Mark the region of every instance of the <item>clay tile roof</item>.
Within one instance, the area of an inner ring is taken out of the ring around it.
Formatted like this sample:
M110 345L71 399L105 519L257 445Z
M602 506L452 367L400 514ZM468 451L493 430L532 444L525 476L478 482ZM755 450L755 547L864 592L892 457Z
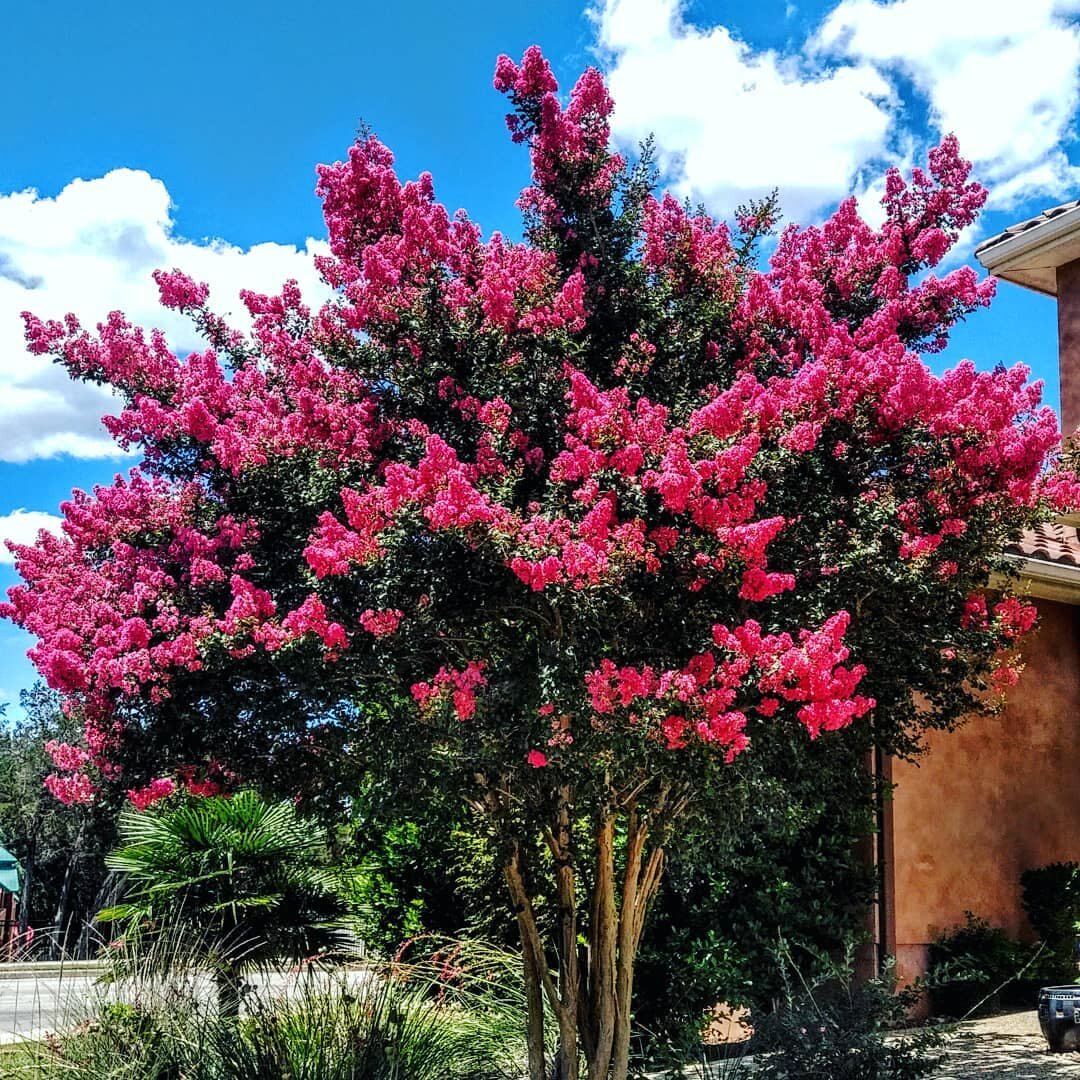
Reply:
M1006 553L1024 558L1076 567L1080 567L1080 532L1077 527L1060 523L1047 523L1025 531L1018 541L1005 547Z
M1041 214L1022 222L1009 226L1002 232L985 240L975 248L977 254L1017 235L1039 226L1080 205L1080 199L1073 200L1044 210Z

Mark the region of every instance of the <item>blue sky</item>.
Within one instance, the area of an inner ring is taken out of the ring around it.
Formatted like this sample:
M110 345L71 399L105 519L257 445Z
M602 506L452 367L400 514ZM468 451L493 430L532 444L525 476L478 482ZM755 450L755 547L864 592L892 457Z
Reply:
M726 216L742 197L778 185L790 218L815 221L850 191L873 213L875 182L885 165L915 163L941 132L954 129L992 193L980 236L1080 193L1075 127L1080 50L1079 0L837 0L827 3L598 0L591 13L581 0L545 0L536 4L436 3L425 0L305 7L271 0L161 5L121 0L12 5L0 48L9 92L0 98L0 535L22 537L76 487L108 480L131 462L110 455L96 422L109 403L27 356L21 347L18 310L54 317L72 308L91 323L115 307L164 326L180 351L197 345L180 324L154 314L149 272L156 264L178 265L210 281L222 309L231 308L239 285L273 289L288 275L315 286L309 260L323 233L314 187L314 163L341 157L363 119L394 149L402 175L431 170L440 196L452 209L462 205L488 230L517 231L514 200L526 177L526 155L504 135L504 102L490 87L495 55L541 43L565 87L588 62L607 70L617 101L616 137L629 145L654 130L671 186ZM1023 360L1048 382L1048 400L1057 405L1054 303L1005 285L992 310L961 329L940 365L968 355L983 367ZM21 633L0 626L0 700L13 700L33 679ZM11 565L0 564L0 588L15 581ZM965 237L965 254L980 237Z

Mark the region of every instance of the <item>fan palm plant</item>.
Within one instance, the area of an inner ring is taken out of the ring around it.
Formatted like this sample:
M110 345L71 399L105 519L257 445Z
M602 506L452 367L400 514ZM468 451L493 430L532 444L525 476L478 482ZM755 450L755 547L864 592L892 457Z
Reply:
M134 955L164 957L165 965L200 964L213 971L222 1016L238 1016L243 972L284 960L297 961L340 951L347 942L346 910L335 872L328 866L326 834L319 826L298 816L291 802L267 803L254 791L243 791L233 796L189 797L182 804L149 811L124 810L118 823L122 845L108 857L107 866L125 876L124 901L97 914L98 921L121 923L121 940L140 944ZM146 950L148 936L159 946ZM173 942L173 947L160 948L162 940Z

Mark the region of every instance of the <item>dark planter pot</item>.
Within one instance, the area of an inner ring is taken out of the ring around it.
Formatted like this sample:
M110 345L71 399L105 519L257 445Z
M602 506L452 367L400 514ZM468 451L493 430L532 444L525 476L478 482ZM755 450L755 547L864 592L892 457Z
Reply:
M1040 989L1038 996L1038 1015L1041 1029L1051 1051L1056 1052L1080 1049L1080 984L1071 984L1062 986L1046 987Z
M954 982L934 988L931 992L931 1001L935 1015L959 1018L969 1015L976 1016L988 1015L1000 1010L1001 1004L1000 993L994 993L986 997L994 987L982 982Z

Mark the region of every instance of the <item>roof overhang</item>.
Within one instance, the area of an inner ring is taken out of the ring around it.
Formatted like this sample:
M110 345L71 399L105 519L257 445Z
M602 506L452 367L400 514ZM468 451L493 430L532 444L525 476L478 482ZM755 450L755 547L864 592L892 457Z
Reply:
M1076 605L1080 605L1080 566L1060 563L1008 553L1006 557L1015 563L1027 594L1036 598ZM994 575L990 583L991 587L1000 587L1006 584L1005 578Z
M1057 296L1057 268L1080 258L1080 204L1034 226L985 244L975 252L975 256L984 268L993 275L1016 284L1050 296Z
M8 892L14 894L19 894L21 885L20 878L20 869L17 859L4 847L0 845L0 893Z

